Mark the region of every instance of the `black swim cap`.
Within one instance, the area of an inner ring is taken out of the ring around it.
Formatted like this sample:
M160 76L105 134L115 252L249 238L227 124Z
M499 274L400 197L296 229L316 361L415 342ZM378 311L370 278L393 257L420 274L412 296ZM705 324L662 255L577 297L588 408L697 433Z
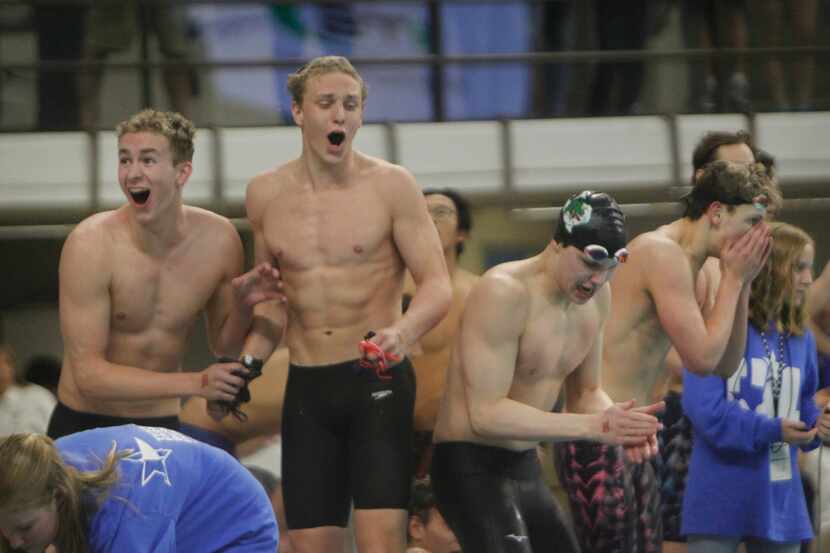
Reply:
M563 246L573 245L580 250L591 244L603 246L612 256L619 250L625 247L627 241L624 223L625 219L622 211L616 201L609 194L590 191L584 191L570 197L561 210L553 239Z

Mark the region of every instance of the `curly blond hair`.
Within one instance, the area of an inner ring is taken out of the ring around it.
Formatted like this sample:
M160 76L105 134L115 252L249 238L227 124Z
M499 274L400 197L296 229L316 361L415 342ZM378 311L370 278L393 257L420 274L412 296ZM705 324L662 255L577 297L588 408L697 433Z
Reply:
M135 114L128 119L120 123L115 127L119 139L124 135L130 133L149 132L161 135L168 139L173 155L174 164L186 161L192 161L194 153L194 146L195 128L192 122L177 112L167 112L150 109L145 109Z

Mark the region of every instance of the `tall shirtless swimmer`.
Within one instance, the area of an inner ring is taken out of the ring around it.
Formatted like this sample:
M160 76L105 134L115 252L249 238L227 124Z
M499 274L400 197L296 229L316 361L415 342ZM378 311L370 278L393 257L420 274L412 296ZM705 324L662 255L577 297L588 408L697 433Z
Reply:
M298 552L332 553L341 550L350 508L353 501L356 542L360 552L399 552L405 549L407 511L412 471L412 416L415 390L412 366L405 357L409 348L446 315L452 295L438 236L414 177L403 168L363 154L351 147L361 123L367 90L359 74L344 57L314 58L289 78L293 118L302 133L302 156L254 178L248 187L246 205L253 232L257 262L271 262L279 268L288 300L284 306L275 301L257 307L253 329L244 351L264 360L271 354L283 324L291 362L285 396L282 426L284 495L290 540ZM405 315L401 315L404 271L410 271L418 289ZM361 366L358 347L369 332L375 332L365 347L386 352L383 356L371 352L364 361L375 361L375 369Z

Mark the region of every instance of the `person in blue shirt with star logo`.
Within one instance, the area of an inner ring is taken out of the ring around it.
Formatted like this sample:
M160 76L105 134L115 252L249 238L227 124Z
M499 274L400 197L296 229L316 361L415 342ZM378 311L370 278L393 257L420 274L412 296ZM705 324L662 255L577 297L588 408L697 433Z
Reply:
M269 499L255 478L229 454L169 429L129 425L83 431L54 441L40 434L13 434L0 442L0 552L20 551L41 553L52 544L59 553L140 552L154 553L195 552L274 553L278 546L278 528Z

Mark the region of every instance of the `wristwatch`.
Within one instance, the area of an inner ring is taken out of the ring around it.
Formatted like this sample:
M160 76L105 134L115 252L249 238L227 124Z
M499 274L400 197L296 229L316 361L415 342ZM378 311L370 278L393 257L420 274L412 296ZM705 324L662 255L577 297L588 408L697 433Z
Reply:
M264 361L249 354L243 354L239 360L243 366L244 366L254 373L261 373L262 369L264 365Z

